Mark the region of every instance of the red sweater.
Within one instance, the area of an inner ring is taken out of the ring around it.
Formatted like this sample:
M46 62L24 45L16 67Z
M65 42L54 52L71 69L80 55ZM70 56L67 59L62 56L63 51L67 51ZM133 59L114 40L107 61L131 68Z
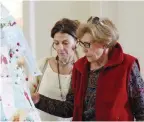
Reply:
M96 121L115 121L119 120L130 121L134 120L134 117L130 109L130 106L128 96L127 87L129 79L131 69L134 62L135 61L138 63L137 59L131 56L124 53L119 43L117 43L115 47L113 49L110 56L109 57L108 63L104 66L104 68L100 73L99 77L97 81L96 98L96 102L95 106L96 112ZM72 82L72 87L74 91L74 104L73 121L81 121L82 119L84 100L87 87L88 75L88 71L89 63L86 58L87 57L83 57L76 62L73 69Z

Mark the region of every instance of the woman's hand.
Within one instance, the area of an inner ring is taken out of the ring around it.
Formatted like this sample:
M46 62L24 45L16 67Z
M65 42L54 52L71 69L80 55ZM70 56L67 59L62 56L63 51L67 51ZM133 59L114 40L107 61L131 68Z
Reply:
M39 102L40 98L40 97L39 93L33 93L32 95L32 99L35 105L36 104Z

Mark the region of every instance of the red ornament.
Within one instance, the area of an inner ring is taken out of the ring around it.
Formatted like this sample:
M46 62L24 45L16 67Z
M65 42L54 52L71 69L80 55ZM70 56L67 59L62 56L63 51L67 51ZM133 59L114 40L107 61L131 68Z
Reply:
M24 79L27 81L28 81L28 78Z
M13 55L11 52L10 55L11 59Z
M37 86L34 84L35 85L33 85L36 90Z
M5 56L1 55L0 59L0 63L2 63L7 64L8 62Z
M25 92L24 93L25 97L26 95L27 100L29 100L28 94Z
M20 43L17 43L18 46L20 46Z

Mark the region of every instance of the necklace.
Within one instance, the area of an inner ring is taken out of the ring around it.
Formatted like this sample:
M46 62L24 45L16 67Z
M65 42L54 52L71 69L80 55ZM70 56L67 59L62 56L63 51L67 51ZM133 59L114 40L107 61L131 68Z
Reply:
M62 89L60 81L60 75L59 62L58 56L56 57L57 63L58 75L59 85L60 93L62 100L65 100L64 96L62 92ZM73 65L74 61L73 60L73 63L71 62ZM66 63L66 64L70 64L68 63L70 62Z
M66 62L60 61L57 57L56 59L58 64L59 62L60 66L64 67L68 65L68 64L72 64L73 65L74 64L74 60Z

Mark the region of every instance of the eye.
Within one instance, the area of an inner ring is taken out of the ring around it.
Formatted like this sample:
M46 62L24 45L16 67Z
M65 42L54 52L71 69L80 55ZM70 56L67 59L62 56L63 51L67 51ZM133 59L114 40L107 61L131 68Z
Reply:
M68 45L70 43L66 42L63 42L64 45Z
M90 47L90 43L86 42L84 42L84 46L87 48L89 48Z
M58 45L60 43L58 42L54 42L54 45Z

